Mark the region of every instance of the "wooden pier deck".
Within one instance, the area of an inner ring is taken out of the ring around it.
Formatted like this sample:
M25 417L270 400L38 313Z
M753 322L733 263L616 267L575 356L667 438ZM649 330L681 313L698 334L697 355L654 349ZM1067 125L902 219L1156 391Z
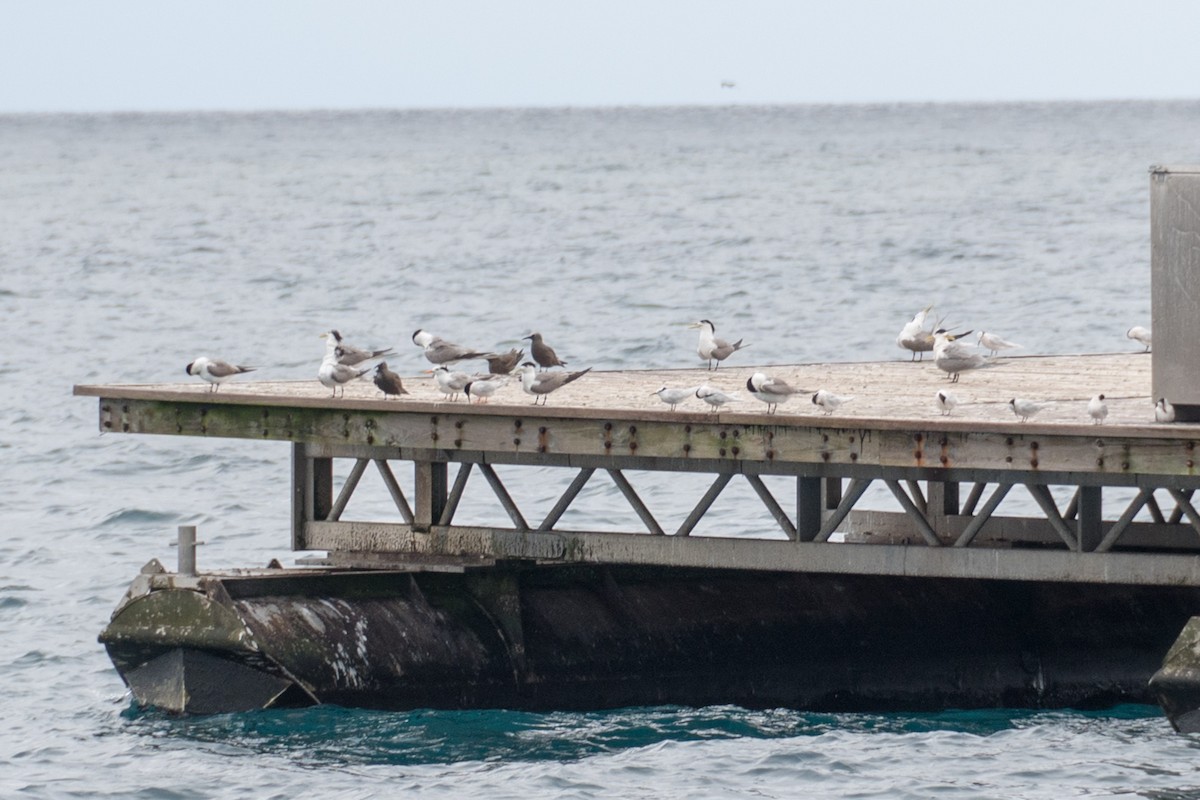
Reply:
M351 386L336 400L318 382L232 382L211 393L203 383L75 387L77 395L99 397L101 431L293 441L293 548L329 551L328 563L378 566L467 565L515 559L1015 579L1200 585L1200 517L1189 500L1200 483L1193 456L1200 425L1154 423L1149 355L1127 354L1004 357L989 369L968 372L954 385L931 363L901 361L683 370L595 371L550 396L548 405L535 407L515 380L484 405L445 401L429 379L405 379L411 396L386 401L368 380ZM785 541L689 535L726 485L737 475L749 481ZM709 473L714 481L681 526L666 531L624 475L625 470ZM560 530L557 522L596 472L607 473L646 527L623 533ZM559 501L540 519L529 520L512 500L494 466L506 464L560 467L569 476ZM748 377L758 369L802 388L855 396L833 415L825 415L802 394L772 415L744 390ZM486 479L508 517L490 527L455 526L454 513L472 471ZM362 476L374 465L397 505L393 520L346 520L342 515ZM739 398L715 414L695 398L672 412L652 394L659 386L693 386L706 382ZM1027 490L1045 518L1000 517L995 512L1017 485ZM1101 493L1108 487L1131 487L1137 492L1117 520L1102 519ZM898 504L895 513L855 509L871 484L886 486ZM1006 403L1012 396L1054 403L1028 422L1019 422ZM1107 395L1110 412L1105 425L1092 425L1085 404L1097 392ZM765 476L793 476L796 497L777 498L761 480ZM938 389L951 389L962 404L944 417L932 404ZM405 491L388 465L398 460L414 462L414 485ZM335 494L332 459L353 459L348 479ZM1065 509L1052 496L1051 485L1075 490Z

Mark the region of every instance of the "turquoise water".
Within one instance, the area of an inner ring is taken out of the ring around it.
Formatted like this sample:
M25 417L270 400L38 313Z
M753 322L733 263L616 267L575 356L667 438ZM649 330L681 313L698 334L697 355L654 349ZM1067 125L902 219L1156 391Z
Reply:
M95 400L71 397L74 383L183 381L183 365L201 353L259 365L262 378L312 380L324 347L317 334L336 326L358 343L397 347L393 368L414 378L423 365L407 337L420 326L473 346L507 347L539 328L573 366L652 369L695 366L693 319L707 318L753 343L744 354L758 363L905 358L893 339L916 309L933 302L956 323L1005 333L1034 353L1131 351L1123 331L1149 320L1149 165L1194 162L1200 103L1156 103L154 115L37 115L0 117L0 373L6 393L0 407L0 671L5 725L0 726L0 796L43 797L746 797L1200 797L1195 738L1175 735L1155 707L1125 707L1097 713L1004 710L923 715L817 715L723 707L630 709L593 714L418 711L394 714L326 708L181 719L135 710L96 637L133 575L150 557L174 564L170 542L177 524L200 526L202 569L290 563L287 445L98 434ZM696 493L652 479L638 489L657 512L687 511ZM589 527L612 521L618 499L601 491L577 501ZM736 528L738 508L722 497L709 522ZM532 481L521 490L552 503L555 492ZM468 518L486 507L468 492L460 512Z

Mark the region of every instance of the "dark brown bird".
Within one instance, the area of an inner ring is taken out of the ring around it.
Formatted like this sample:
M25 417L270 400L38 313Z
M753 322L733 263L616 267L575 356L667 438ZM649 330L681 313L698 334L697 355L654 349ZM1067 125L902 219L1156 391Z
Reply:
M533 332L530 336L522 337L531 341L531 356L538 365L544 369L555 366L566 366L567 362L559 360L553 348L543 342L542 335L537 332Z
M389 369L386 362L381 362L376 366L375 371L374 382L377 387L385 396L385 400L392 396L398 396L410 393L403 387L401 377L397 374Z
M489 373L495 375L503 375L510 374L513 369L519 364L524 355L524 350L514 348L506 354L489 354L486 358L489 365Z

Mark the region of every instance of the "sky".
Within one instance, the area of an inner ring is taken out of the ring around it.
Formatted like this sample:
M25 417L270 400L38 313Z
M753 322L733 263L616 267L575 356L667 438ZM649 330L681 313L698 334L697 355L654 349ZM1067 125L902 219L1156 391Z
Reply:
M921 102L1200 98L1200 3L1182 0L473 0L0 0L0 112L405 108Z

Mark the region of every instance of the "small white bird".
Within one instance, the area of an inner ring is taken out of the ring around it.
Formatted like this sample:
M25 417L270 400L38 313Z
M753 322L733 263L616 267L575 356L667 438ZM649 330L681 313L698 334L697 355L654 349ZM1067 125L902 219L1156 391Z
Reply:
M1174 406L1162 397L1156 404L1154 414L1156 422L1163 423L1174 423L1176 416Z
M1134 326L1129 329L1126 334L1127 338L1137 341L1145 347L1145 352L1151 351L1152 338L1152 334L1150 329L1140 326Z
M1025 422L1030 418L1044 409L1050 407L1053 403L1038 403L1031 400L1019 398L1013 398L1008 403L1014 414L1020 417L1020 422Z
M463 388L469 402L474 398L476 403L486 403L501 388L508 384L509 379L508 375L497 375L491 374L484 378L476 378L468 382Z
M1023 346L1010 342L995 334L983 331L978 334L978 342L980 346L988 350L992 356L997 354L999 350L1006 349L1018 349Z
M770 377L761 372L756 372L746 381L746 389L751 396L767 404L767 414L774 414L779 403L787 402L791 397L797 394L806 394L811 390L794 388L782 379Z
M345 385L373 370L373 366L358 367L341 364L336 361L336 356L327 356L323 361L318 372L318 380L325 386L333 390L333 397L337 398L339 387L343 397Z
M949 392L944 390L940 390L935 395L935 404L943 416L949 416L959 402L956 396Z
M656 396L664 403L669 405L671 411L675 410L677 405L685 401L690 397L695 396L696 390L700 387L678 388L670 388L664 385L657 391L651 394L651 396Z
M703 384L696 389L695 396L711 406L711 412L717 412L723 406L737 399L736 394L727 394L707 384Z
M448 397L452 403L456 401L458 396L472 380L475 376L459 371L452 371L443 364L433 369L425 371L432 375L439 391Z
M1104 394L1098 394L1089 401L1087 409L1089 415L1092 419L1094 424L1103 424L1108 414L1108 408Z
M854 396L840 396L832 393L826 390L821 389L812 395L812 403L819 406L827 416L834 413L841 405L854 399Z
M715 325L710 321L705 319L691 324L689 327L700 329L697 352L700 358L707 361L709 370L719 367L720 362L726 359L733 353L746 346L741 338L732 344L715 336ZM716 367L712 364L716 361Z
M220 384L227 381L236 375L254 371L256 367L236 365L217 359L212 359L202 356L197 358L186 366L185 370L186 374L198 377L210 384L208 388L210 392L218 391Z

